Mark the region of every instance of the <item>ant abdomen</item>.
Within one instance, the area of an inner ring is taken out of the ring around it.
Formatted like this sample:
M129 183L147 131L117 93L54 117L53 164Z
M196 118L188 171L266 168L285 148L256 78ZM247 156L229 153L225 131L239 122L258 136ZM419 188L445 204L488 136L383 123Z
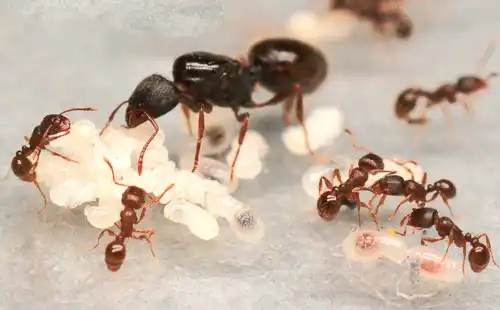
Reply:
M318 214L323 220L327 221L331 221L335 219L339 212L341 207L340 201L338 199L337 195L336 195L330 191L327 191L320 196L317 201L317 210Z
M28 153L24 154L20 151L18 151L12 160L11 164L11 168L14 174L17 177L23 181L28 182L32 182L36 180L36 174L33 168L33 163L28 156L31 155Z
M479 90L487 88L487 83L484 79L474 76L463 76L457 80L456 85L457 90L466 95L479 91Z
M380 156L373 153L368 153L360 158L358 161L358 166L362 171L367 172L374 170L380 170L384 169L384 162L382 158Z
M420 208L414 208L408 221L408 225L424 229L428 229L434 226L439 217L438 211L432 208L424 207Z
M122 241L116 240L109 243L106 248L105 253L105 262L107 266L110 271L114 272L118 271L121 267L125 259L126 253L126 249Z
M146 193L143 189L136 186L130 186L123 192L122 197L122 203L123 205L136 210L141 209L142 207L145 203L146 197Z
M474 244L470 251L469 250L468 258L470 266L473 272L479 273L486 269L489 264L491 255L490 256L490 251L487 246L481 243L477 243L479 244Z
M400 195L404 188L405 180L401 176L397 175L388 175L378 180L373 184L371 188L375 193L379 194L392 196L393 195Z

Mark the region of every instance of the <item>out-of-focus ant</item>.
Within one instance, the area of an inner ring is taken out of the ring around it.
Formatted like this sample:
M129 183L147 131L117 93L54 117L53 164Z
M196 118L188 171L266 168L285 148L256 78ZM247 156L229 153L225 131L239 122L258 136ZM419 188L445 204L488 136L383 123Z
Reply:
M401 9L403 2L402 0L330 0L330 10L346 10L350 12L360 19L370 22L375 32L382 35L389 34L393 28L396 37L403 39L407 39L413 34L413 24L410 18Z
M141 175L143 156L149 144L159 130L155 119L168 113L180 103L184 114L189 121L189 112L199 113L197 145L194 159L193 172L197 169L202 140L204 133L204 114L211 112L213 106L225 107L233 110L236 118L241 124L237 150L231 168L231 180L234 176L234 167L249 124L249 113L240 113L240 108L260 108L285 101L285 114L284 119L288 121L294 98L296 102L296 116L303 129L310 155L316 156L310 147L303 115L303 94L313 92L325 79L327 72L327 62L322 53L312 46L298 40L285 38L275 38L259 41L251 47L245 61L207 52L193 52L178 56L173 65L173 82L158 74L150 75L140 82L128 100L120 104L111 114L107 123L100 133L102 134L114 117L118 109L127 103L126 118L127 128L134 128L147 121L153 124L155 131L145 144L138 162L138 171ZM252 95L257 84L272 92L275 96L262 103L253 102Z
M404 217L400 222L400 226L405 226L403 233L396 232L398 235L406 236L408 225L417 230L428 229L434 227L440 237L436 238L425 237L421 238L421 244L426 246L426 242L432 243L441 241L448 237L448 245L442 260L444 261L452 244L462 249L463 256L462 271L465 276L465 265L467 250L467 242L472 247L468 254L468 258L470 266L473 272L479 273L486 269L491 259L495 266L500 267L495 261L492 251L491 243L487 234L483 233L473 236L469 233L464 234L462 230L448 217L440 217L437 210L426 207L421 208L414 208L412 212ZM485 236L486 245L479 240Z
M358 189L363 188L368 180L370 174L386 173L393 174L397 172L384 170L384 160L378 155L370 152L358 159L358 167L354 168L353 165L350 166L347 180L343 180L339 169L334 169L332 173L332 181L336 178L339 183L339 186L333 186L332 182L322 175L319 181L318 189L320 196L317 201L317 208L319 216L327 221L333 220L337 215L342 205L352 206L356 204L358 219L358 223L361 227L361 218L360 213L361 207L371 210L370 206L360 200ZM366 150L366 148L358 145L354 140L354 136L350 130L346 129L344 130L353 140L353 147ZM378 223L376 217L372 213L372 217L378 228ZM323 193L323 182L329 190Z
M498 73L493 72L483 77L476 75L466 75L458 78L455 83L446 83L431 91L416 87L411 87L406 89L399 94L395 104L395 114L397 118L405 121L409 124L418 125L426 124L428 122L427 115L428 109L438 105L441 107L446 118L450 120L445 103L454 104L458 102L462 103L467 112L471 115L473 113L470 101L463 96L469 96L487 88L489 82L493 77L497 77ZM479 61L477 72L480 72L492 55L499 41L498 39L492 42L487 48L483 56ZM421 116L411 118L410 114L417 107L417 103L420 98L425 98L427 102ZM458 95L463 95L459 99Z
M109 167L111 171L114 183L120 186L127 187L122 195L122 203L124 208L120 213L120 221L114 224L121 231L117 234L108 228L101 231L98 237L97 244L89 250L95 249L99 244L100 239L106 234L116 239L108 244L105 251L105 260L107 267L110 271L115 272L121 268L126 256L126 251L125 240L129 238L146 241L149 244L152 255L156 257L154 252L152 243L150 239L155 233L154 229L138 229L134 227L144 219L147 209L153 204L158 203L165 194L175 185L171 184L157 197L152 197L143 189L136 186L123 184L117 181L115 177L115 173L112 165L109 160L105 158L104 160ZM146 204L146 197L149 197L151 201ZM136 211L142 209L138 218Z
M47 198L41 189L37 179L36 170L39 160L41 151L44 150L49 152L53 155L68 161L75 162L75 161L54 151L47 149L47 146L53 141L69 134L71 130L71 122L64 114L75 111L97 111L93 108L72 108L64 111L58 114L51 114L44 117L40 124L34 128L30 138L26 137L25 138L29 145L22 146L21 150L17 151L11 162L11 170L19 179L25 182L33 183L44 199L44 206L42 211L45 211L47 207Z

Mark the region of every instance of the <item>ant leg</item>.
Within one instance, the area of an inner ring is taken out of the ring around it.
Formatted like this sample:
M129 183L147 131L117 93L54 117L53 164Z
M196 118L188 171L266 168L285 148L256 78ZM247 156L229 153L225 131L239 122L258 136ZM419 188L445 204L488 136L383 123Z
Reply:
M334 171L332 173L332 182L336 177L337 179L339 183L339 184L343 184L344 183L342 179L342 177L340 173L340 170L338 169L334 169Z
M440 194L439 195L445 204L448 208L450 212L450 215L453 216L453 213L450 205L449 204L448 200L442 193Z
M326 187L330 190L331 190L333 186L332 184L326 177L322 176L319 181L318 188L318 192L320 196L322 193L323 186L323 182L324 182Z
M204 135L205 125L204 114L203 105L206 103L202 103L199 111L198 122L198 128L197 141L193 165L192 172L195 172L197 170L199 162L199 158L201 147L201 143Z
M466 254L467 254L466 250L466 246L465 245L462 249L463 258L462 263L462 272L464 279L465 277L465 270L466 256L467 258Z
M358 196L358 201L362 207L366 208L370 210L370 215L372 220L376 225L378 231L380 231L380 226L378 222L378 218L377 217L375 212L375 214L371 211L372 209L372 207L365 203L361 201L360 202L359 195ZM360 216L359 214L359 218L360 220Z
M409 195L405 197L398 205L393 213L389 218L389 220L393 220L392 219L397 213L400 207L410 199L413 196Z
M181 104L181 110L184 116L184 118L186 122L188 130L189 135L191 136L193 135L193 131L190 120L190 110L188 106L183 104Z
M421 238L421 242L420 242L422 246L426 246L425 242L433 243L441 241L445 239L444 235L443 237L435 238L425 237Z
M455 135L454 127L452 118L448 108L448 106L444 105L447 103L444 103L440 105L442 112L443 113L447 123L447 125L449 129L449 134L452 140L455 140L456 136Z
M38 181L34 180L33 183L39 192L42 196L44 201L44 207L42 208L42 212L44 212L47 208L48 203L47 200L46 196L41 189L40 185L39 185Z
M493 264L498 267L500 267L500 265L497 264L494 258L491 244L490 240L487 234L483 233L480 234L473 237L478 239L482 237L485 237L488 249L490 252Z
M231 165L230 176L231 183L234 179L234 170L241 148L241 147L244 141L249 124L249 115L250 114L246 113L239 114L238 110L236 109L233 110L237 119L241 124L239 136L238 141L238 145L233 161Z
M144 111L142 111L143 115L145 115L153 127L154 128L154 132L148 139L143 147L139 156L138 163L138 172L139 176L141 176L143 168L143 162L145 153L149 145L158 133L159 131L159 127L157 123L149 114Z
M482 57L479 60L477 64L477 72L480 72L484 67L487 63L493 54L497 46L500 41L500 37L492 40L485 50Z
M97 244L93 247L89 249L89 251L93 250L98 247L100 240L103 237L104 233L108 233L109 236L115 238L117 237L117 234L111 230L109 229L103 229L98 236Z
M105 125L101 130L99 134L99 136L102 136L104 132L109 126L113 120L115 116L118 111L124 104L128 103L128 100L126 100L118 105L112 112L109 117L108 120Z
M427 182L427 172L424 172L421 182L422 185L425 186Z
M375 208L375 215L377 215L381 206L383 205L386 199L387 195L383 195L381 199L379 201L376 207Z
M310 156L315 157L319 162L324 163L328 163L329 160L326 157L317 155L315 151L311 147L308 131L305 124L304 117L303 93L301 86L299 84L295 84L294 86L296 103L295 101L295 114L303 133L305 144Z
M403 233L402 233L395 231L395 233L402 236L406 236L408 227L408 225L406 222L406 226L404 222L409 218L410 218L411 214L409 214L407 215L401 220L400 225L402 228L403 224L405 226L404 229Z
M283 121L286 126L290 125L291 123L291 116L290 116L292 108L293 108L293 97L286 98L283 104Z
M116 180L115 173L114 169L110 161L105 157L103 157L103 159L110 169L112 174L113 182L117 185L125 187L129 187L131 185L125 185L127 184L120 183Z
M439 193L437 192L435 192L432 197L428 200L425 201L425 203L431 202L433 201L438 197Z
M348 129L344 129L344 132L348 134L350 136L352 143L352 147L356 148L356 149L365 151L371 153L373 152L368 148L367 147L358 145L356 142L354 135L351 130Z
M43 148L43 150L47 151L53 155L54 156L59 157L67 161L75 163L79 163L79 162L68 157L51 150L46 148Z
M397 173L397 171L391 171L379 169L373 169L375 170L371 170L370 173L371 174L376 175L374 174L383 173L387 173L387 175L392 175Z
M466 111L469 117L472 118L474 117L474 111L472 106L469 100L471 98L461 98L459 101L463 104L464 108Z
M138 240L144 240L149 244L151 253L152 253L153 257L157 258L156 257L154 250L153 245L150 239L154 234L155 232L155 230L135 230L133 231L137 233L141 233L144 235L138 236L134 236L133 234L131 238Z
M441 262L444 262L446 259L450 248L453 243L453 229L450 233L450 235L448 237L448 244L442 259Z
M152 205L160 202L160 201L167 192L175 186L175 183L173 183L171 184L165 188L163 192L158 196L151 199L151 200L148 204L143 207L144 210L149 208ZM141 212L141 217L143 217L142 213Z

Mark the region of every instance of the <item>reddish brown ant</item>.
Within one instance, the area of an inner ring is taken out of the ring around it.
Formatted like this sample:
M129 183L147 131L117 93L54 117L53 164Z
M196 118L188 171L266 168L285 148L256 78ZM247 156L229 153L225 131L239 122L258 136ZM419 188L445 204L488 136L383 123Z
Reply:
M64 114L69 112L78 111L97 111L93 108L74 108L63 111L59 114L52 114L45 116L39 125L35 127L32 133L31 138L25 137L25 140L30 144L22 146L21 150L17 151L11 162L11 170L19 179L25 182L33 183L44 199L44 206L42 211L45 211L47 207L47 198L41 189L37 179L36 170L39 160L41 151L44 150L49 152L53 155L68 161L75 162L75 161L54 151L47 149L47 146L53 141L69 134L71 129L71 122Z
M361 207L367 208L371 210L370 206L360 200L358 189L363 188L368 180L370 174L386 173L393 174L397 172L384 170L384 160L378 155L371 152L361 157L358 161L358 167L354 168L353 165L350 166L347 180L343 181L341 174L339 169L334 169L332 173L332 181L336 178L339 183L339 186L334 186L327 177L322 176L319 181L318 189L320 196L317 201L317 207L318 213L323 220L331 221L336 217L342 205L352 206L356 204L358 219L358 223L361 227L361 218L360 213ZM350 136L353 141L353 147L364 150L368 149L359 145L354 141L354 136L350 130L346 129L344 130ZM323 182L329 190L322 194ZM372 214L372 218L378 227L377 219Z
M104 160L111 170L113 180L116 185L127 187L122 196L122 203L124 208L120 213L120 221L114 224L121 231L118 235L109 228L101 231L98 237L97 244L89 250L95 249L99 244L99 242L105 233L116 239L108 244L105 251L105 261L108 269L113 272L118 271L124 262L126 255L125 239L129 238L140 240L144 240L149 244L152 255L156 257L154 252L152 243L150 239L155 233L154 229L136 229L135 225L139 224L144 218L147 210L153 204L158 203L168 190L174 187L174 184L170 184L158 197L153 197L147 193L144 189L132 185L128 185L117 182L112 164L108 161L105 157ZM145 204L147 196L152 200L147 204ZM136 211L142 209L138 218ZM137 233L141 235L133 235Z
M418 230L433 228L434 226L440 238L434 238L424 237L420 239L423 246L427 242L433 243L441 241L448 237L448 244L445 252L442 261L446 259L449 249L452 244L462 249L463 256L462 271L465 276L466 247L468 242L472 247L468 253L468 258L472 271L478 273L486 269L491 259L495 266L500 267L495 261L492 251L491 243L487 234L483 233L473 236L469 233L463 234L462 230L448 217L440 217L437 210L426 207L421 208L414 208L411 213L405 216L401 221L400 226L405 226L403 233L396 232L398 235L406 236L408 225ZM486 245L479 241L483 236L486 240Z
M464 98L458 98L457 95L462 95L469 96L487 88L489 80L494 77L498 76L498 73L490 73L484 78L474 75L466 75L458 78L455 83L447 83L440 86L434 90L430 91L414 87L406 89L398 95L395 105L395 114L397 118L405 121L409 124L420 125L425 124L429 121L426 116L428 109L438 105L442 108L445 117L450 120L446 108L445 103L454 104L457 102L461 102L468 113L472 116L472 108L469 101ZM489 45L479 63L477 72L479 72L491 56L499 40L495 40ZM421 116L417 117L410 117L410 113L415 109L420 98L428 99L426 105Z
M176 59L173 65L173 82L157 74L150 75L140 82L128 100L120 104L111 114L101 133L102 134L114 117L118 109L127 103L126 118L127 128L134 128L147 121L153 124L155 131L145 144L138 161L138 171L141 175L143 156L150 142L158 131L158 126L154 120L168 113L181 103L183 113L188 120L190 111L198 114L198 135L193 167L193 172L197 169L205 124L203 115L212 111L213 105L232 109L236 118L241 124L238 145L231 167L231 181L234 177L234 168L249 125L249 113L240 113L241 108L260 108L270 105L275 105L285 101L285 120L289 119L289 114L293 105L291 100L296 99L296 116L303 129L309 153L313 156L317 156L310 147L303 115L303 94L315 91L323 82L327 73L327 63L325 57L319 50L308 44L294 39L280 38L261 40L253 45L248 52L248 60L240 60L221 55L201 51L183 54ZM274 94L272 98L262 103L253 102L252 95L257 83ZM317 157L323 161L323 157Z

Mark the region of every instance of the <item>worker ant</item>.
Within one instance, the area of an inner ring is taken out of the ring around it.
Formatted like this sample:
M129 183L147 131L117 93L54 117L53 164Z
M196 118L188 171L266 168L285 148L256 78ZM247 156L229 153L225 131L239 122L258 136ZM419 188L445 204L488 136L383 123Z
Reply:
M173 188L175 184L171 184L157 197L153 197L147 193L144 189L138 187L117 182L112 164L108 159L104 158L104 160L111 170L113 181L116 185L127 187L123 193L121 200L124 208L120 213L120 221L114 224L120 231L118 235L109 228L101 231L98 237L97 243L91 250L97 248L102 237L106 233L115 239L108 244L105 251L105 260L107 267L110 271L115 272L121 268L126 256L126 251L125 240L128 238L139 240L144 240L149 244L152 255L156 257L154 252L152 243L150 239L155 233L154 229L138 229L134 227L144 219L147 209L152 205L159 202L166 192ZM146 196L152 200L147 204L146 203ZM142 209L138 218L136 211ZM136 233L141 235L134 235Z
M478 273L486 269L491 259L495 266L500 267L495 261L492 251L491 243L487 234L483 233L473 236L469 233L464 234L460 228L448 217L440 217L437 210L432 208L425 207L421 208L414 208L411 213L405 216L400 222L400 226L405 226L403 233L396 232L398 235L406 236L408 225L418 230L433 228L434 226L440 238L421 237L421 245L425 246L427 242L433 243L441 241L448 237L448 245L444 254L442 261L446 259L449 249L452 244L462 249L463 257L462 272L465 276L466 247L468 242L472 246L468 255L470 266L473 272ZM483 236L486 240L486 245L479 241Z
M353 165L350 166L347 180L343 181L339 168L332 171L332 181L336 178L339 183L339 186L333 186L332 182L322 175L319 181L318 189L320 196L317 201L317 208L319 216L327 221L333 220L337 215L342 205L352 206L356 205L359 226L361 226L361 217L360 213L361 207L371 210L370 206L360 200L358 189L363 188L368 180L370 174L374 175L380 173L393 174L397 172L384 170L384 160L378 155L371 152L361 157L358 161L358 167L354 168ZM350 130L346 129L344 130L353 140L353 146L356 148L367 149L358 145L354 140L354 136ZM327 186L328 190L322 194L323 183ZM372 217L378 228L378 223L372 212Z
M296 116L303 129L310 155L316 156L310 147L303 115L303 94L312 92L324 81L327 71L327 61L319 50L303 42L294 39L278 38L261 40L251 47L246 60L232 58L222 55L199 51L181 55L173 63L173 82L158 74L150 75L141 81L128 100L121 103L111 114L101 133L107 128L120 107L127 103L126 118L127 128L134 128L147 121L153 125L155 131L145 144L139 158L137 173L141 174L143 157L149 144L159 130L155 119L166 114L181 104L183 114L189 122L190 111L199 114L198 123L197 144L194 159L193 172L197 169L204 130L204 114L212 111L213 105L232 109L236 118L241 124L237 149L231 167L231 181L234 177L234 168L249 125L249 113L240 113L240 108L260 108L285 101L285 113L284 118L287 123L294 98L296 99ZM252 95L257 83L273 93L273 97L262 103L253 102Z
M75 162L75 161L54 151L47 149L47 146L53 141L69 134L71 129L71 122L64 114L75 111L97 111L93 108L73 108L64 111L58 114L51 114L44 117L40 124L34 128L30 138L24 137L28 144L23 146L20 150L16 152L11 162L11 170L19 179L25 182L33 183L42 196L44 201L44 206L42 211L45 211L47 207L47 199L40 186L37 180L36 169L38 165L41 150L49 152L53 155L68 161Z
M476 75L466 75L458 78L455 83L446 83L438 87L434 90L430 91L417 87L411 87L404 90L398 95L395 105L395 114L397 118L405 121L409 124L416 125L422 125L428 122L426 115L429 109L435 106L439 105L448 120L449 118L446 108L445 103L454 104L458 102L462 103L467 112L472 115L473 111L470 102L464 97L459 98L458 95L469 96L487 88L489 81L493 78L498 76L498 73L493 72L483 77ZM484 66L491 57L498 43L495 39L487 48L479 62L477 72L481 71ZM422 98L426 98L427 102L421 116L417 117L411 117L410 113L416 108L418 100Z
M401 7L403 1L399 0L330 0L330 10L347 10L349 11L360 19L370 22L375 32L381 34L387 34L392 28L397 37L403 39L407 39L413 34L413 24L410 18L402 11Z

